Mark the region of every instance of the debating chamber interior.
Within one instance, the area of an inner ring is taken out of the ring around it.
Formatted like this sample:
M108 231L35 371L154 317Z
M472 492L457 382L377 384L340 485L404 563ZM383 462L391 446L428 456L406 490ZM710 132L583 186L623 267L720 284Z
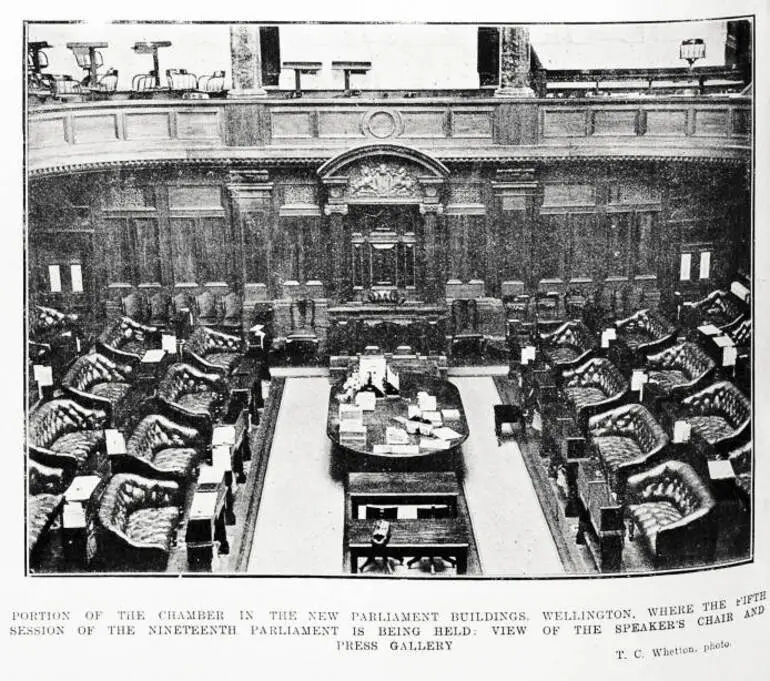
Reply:
M745 562L753 556L752 340L753 22L739 18L698 22L575 25L26 24L26 552L27 574L106 573L386 576L398 578L597 576L701 568Z

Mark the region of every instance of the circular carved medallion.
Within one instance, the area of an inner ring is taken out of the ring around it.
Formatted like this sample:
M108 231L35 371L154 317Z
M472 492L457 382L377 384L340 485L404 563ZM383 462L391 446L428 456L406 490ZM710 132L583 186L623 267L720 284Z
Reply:
M379 109L365 113L363 118L362 127L365 133L377 138L382 139L400 135L403 131L403 123L398 112L390 110Z

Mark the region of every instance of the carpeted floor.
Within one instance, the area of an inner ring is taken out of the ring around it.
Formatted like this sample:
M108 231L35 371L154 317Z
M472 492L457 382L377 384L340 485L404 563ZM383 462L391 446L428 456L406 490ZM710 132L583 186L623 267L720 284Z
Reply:
M464 488L473 526L482 572L485 576L546 575L563 573L563 567L517 444L509 439L498 444L494 431L492 405L500 403L498 392L491 377L459 377L450 379L460 391L471 435L463 446L466 470Z
M287 378L266 475L263 495L254 533L248 573L269 574L340 575L342 563L341 550L344 526L344 500L343 485L330 477L330 444L325 432L328 401L329 381L326 377Z

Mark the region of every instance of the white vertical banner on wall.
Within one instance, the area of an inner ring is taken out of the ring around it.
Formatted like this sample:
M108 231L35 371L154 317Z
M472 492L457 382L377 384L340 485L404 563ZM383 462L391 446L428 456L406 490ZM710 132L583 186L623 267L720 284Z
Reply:
M700 253L699 280L710 279L711 251L704 251Z
M691 279L692 253L681 253L680 270L680 275L679 277L680 281L687 281Z
M62 289L61 288L61 274L59 265L49 265L48 267L50 287L50 291L53 293L60 293Z
M70 267L72 290L73 293L83 293L82 267L80 264L71 264Z

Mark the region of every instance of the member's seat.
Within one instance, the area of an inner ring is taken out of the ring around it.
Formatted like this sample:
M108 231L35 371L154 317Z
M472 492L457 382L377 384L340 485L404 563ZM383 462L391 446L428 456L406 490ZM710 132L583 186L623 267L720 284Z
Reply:
M700 347L690 342L684 342L666 349L659 353L647 357L648 382L659 388L663 396L670 399L676 396L683 396L694 389L698 384L702 384L713 375L715 368L715 363Z
M697 474L688 464L672 460L661 464L648 471L630 477L627 482L625 511L630 523L629 539L633 540L638 534L647 549L655 567L671 567L696 563L709 563L713 560L716 544L715 501L708 488Z
M226 334L204 326L199 326L189 337L183 348L183 354L204 371L213 371L222 372L229 375L240 361L246 351L246 344L242 339L234 335Z
M588 420L588 433L592 447L607 472L611 487L622 497L626 480L629 475L659 462L665 455L669 439L662 427L644 406L637 404L628 404L594 416Z
M177 482L145 478L139 475L120 473L111 478L96 502L96 509L89 524L88 551L92 563L96 568L115 569L123 571L157 571L166 569L170 553L176 543L176 536L182 513L183 495Z

